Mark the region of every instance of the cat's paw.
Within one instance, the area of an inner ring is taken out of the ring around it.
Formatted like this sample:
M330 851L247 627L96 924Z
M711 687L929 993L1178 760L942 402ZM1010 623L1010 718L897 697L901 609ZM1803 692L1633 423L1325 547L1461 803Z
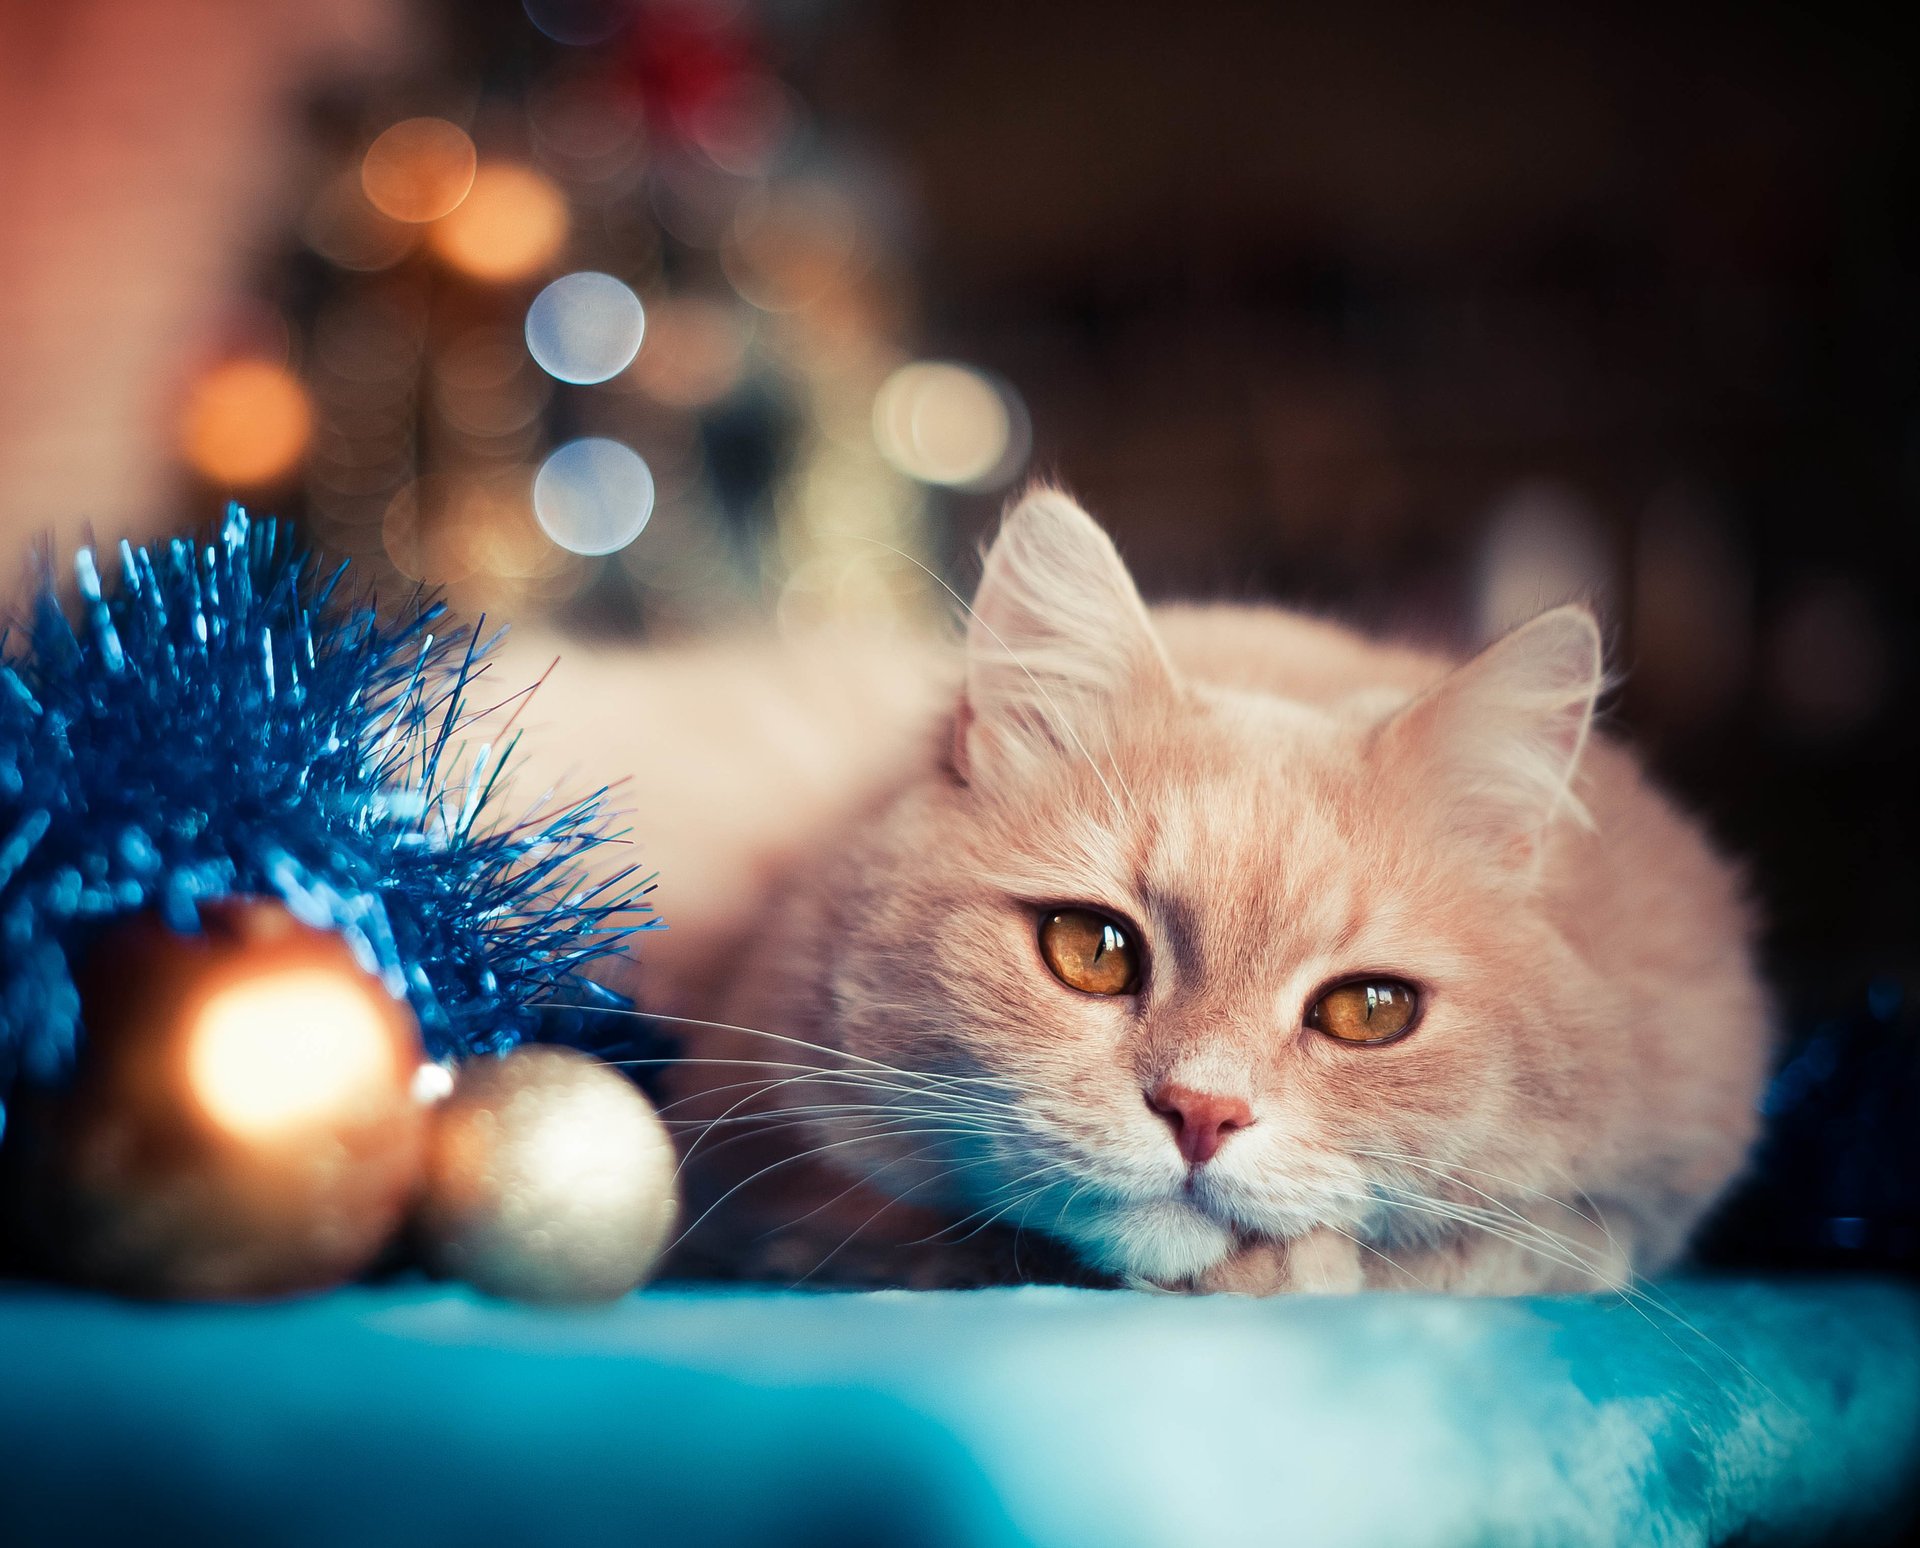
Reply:
M1287 1241L1257 1241L1246 1243L1196 1279L1191 1288L1197 1292L1267 1296L1286 1293L1321 1294L1346 1294L1361 1290L1365 1283L1359 1246L1350 1238L1324 1228Z

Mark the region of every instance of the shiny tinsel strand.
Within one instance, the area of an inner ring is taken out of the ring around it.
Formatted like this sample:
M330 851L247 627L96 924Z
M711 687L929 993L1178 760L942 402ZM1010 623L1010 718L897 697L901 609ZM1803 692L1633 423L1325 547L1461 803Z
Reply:
M491 642L477 631L443 635L443 605L419 600L395 623L341 596L344 567L322 574L275 521L256 521L234 506L211 545L182 539L144 549L122 544L118 585L103 584L92 550L76 555L77 619L71 622L43 582L24 650L0 636L0 1123L17 1082L58 1083L71 1069L84 1039L74 973L99 926L131 911L155 908L177 928L195 929L200 900L237 894L273 895L305 922L342 931L362 961L413 1004L430 1054L443 1058L506 1049L534 1031L541 1001L608 1001L580 972L653 922L646 880L630 869L594 881L584 858L623 835L608 830L602 790L570 803L501 820L502 777L514 747L466 746L467 696Z

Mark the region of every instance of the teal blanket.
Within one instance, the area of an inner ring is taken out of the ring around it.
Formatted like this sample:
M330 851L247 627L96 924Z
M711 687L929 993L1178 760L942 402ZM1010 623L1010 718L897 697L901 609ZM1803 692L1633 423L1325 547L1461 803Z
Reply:
M1920 1293L1878 1283L1693 1281L1637 1305L1615 1298L1478 1301L1418 1297L1190 1299L1068 1289L842 1295L663 1287L599 1310L553 1313L490 1303L453 1287L411 1285L249 1308L156 1308L27 1287L0 1289L0 1543L174 1542L267 1544L733 1544L1385 1545L1850 1542L1893 1531L1920 1455Z

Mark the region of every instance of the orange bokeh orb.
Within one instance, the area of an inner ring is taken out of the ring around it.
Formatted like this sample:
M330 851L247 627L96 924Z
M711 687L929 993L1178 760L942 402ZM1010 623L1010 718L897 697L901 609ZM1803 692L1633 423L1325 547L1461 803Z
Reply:
M436 223L432 233L433 249L443 261L475 278L496 284L532 277L557 259L569 232L565 196L550 180L531 168L513 163L493 163L481 166L466 197L457 208Z
M655 302L650 306L646 341L627 371L627 378L659 403L682 409L704 407L726 396L742 377L751 340L751 326L740 310L713 299L668 297Z
M423 117L397 122L377 137L362 161L361 182L368 201L390 219L415 224L437 220L451 212L466 198L476 175L476 154L470 138L458 127L442 119Z
M420 1076L426 1058L412 1011L362 966L342 936L301 923L276 899L238 898L201 904L198 931L176 931L154 914L137 915L108 927L84 957L79 986L88 1038L86 1064L34 1132L33 1162L43 1168L47 1250L58 1266L86 1281L149 1297L248 1298L331 1286L360 1272L392 1239L421 1183L431 1083Z
M262 358L224 361L204 374L189 391L180 426L180 447L189 464L206 480L220 486L246 488L272 484L292 472L302 459L312 436L313 414L310 398L302 383L285 367Z

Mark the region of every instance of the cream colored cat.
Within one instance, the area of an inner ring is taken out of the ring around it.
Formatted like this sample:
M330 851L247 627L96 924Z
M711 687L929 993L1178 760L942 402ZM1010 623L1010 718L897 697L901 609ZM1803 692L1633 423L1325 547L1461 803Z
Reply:
M1144 606L1109 540L1066 496L1040 490L1014 509L989 554L962 649L772 648L625 657L568 654L540 697L544 736L596 782L626 775L669 930L645 944L636 991L688 1039L672 1115L689 1119L698 1266L934 1284L1020 1276L1056 1246L1093 1273L1160 1288L1255 1291L1403 1286L1497 1293L1613 1285L1668 1265L1746 1158L1770 1047L1738 878L1591 719L1603 679L1599 631L1584 608L1553 609L1460 666L1275 609Z

